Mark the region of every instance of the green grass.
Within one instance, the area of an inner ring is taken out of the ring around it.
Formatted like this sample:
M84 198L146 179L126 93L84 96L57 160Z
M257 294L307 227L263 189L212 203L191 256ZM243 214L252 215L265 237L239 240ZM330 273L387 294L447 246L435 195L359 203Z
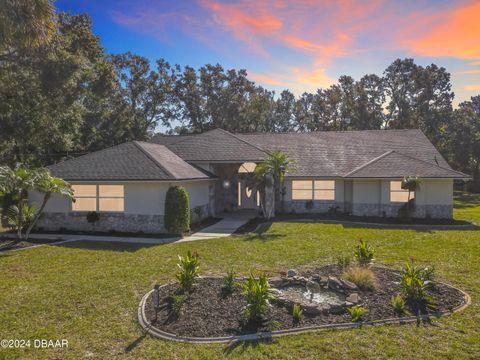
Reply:
M480 231L425 231L344 227L340 225L275 222L263 237L252 236L145 247L107 243L95 244L78 242L57 246L47 246L0 255L0 339L68 339L69 349L27 350L0 350L0 358L65 359L88 358L160 358L164 359L203 358L282 358L291 359L346 358L417 358L426 359L449 358L480 358ZM177 255L191 250L199 253L203 274L215 274L223 276L231 266L238 274L247 274L249 270L275 272L291 268L304 269L314 266L335 262L338 255L349 254L359 238L367 239L376 249L377 262L400 268L408 257L415 256L420 263L435 264L439 278L467 291L472 297L473 304L463 312L418 327L414 324L366 327L360 329L327 331L280 338L270 342L246 343L235 346L221 345L198 345L167 342L145 336L137 322L137 306L142 296L157 282L173 281L176 270ZM456 202L455 216L480 223L480 197L463 194L463 202Z

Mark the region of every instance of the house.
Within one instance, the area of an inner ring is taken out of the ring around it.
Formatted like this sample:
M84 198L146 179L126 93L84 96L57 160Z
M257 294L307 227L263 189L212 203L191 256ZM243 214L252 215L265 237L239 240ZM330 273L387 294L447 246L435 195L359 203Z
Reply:
M132 141L49 166L54 175L73 183L76 199L75 203L55 196L49 203L38 226L49 229L91 230L93 225L98 230L157 232L163 231L164 202L167 189L176 184L184 186L189 193L191 210L204 217L238 209L257 209L260 205L259 195L246 186L245 176L273 150L281 150L296 162L295 170L286 174L283 211L296 213L338 211L360 216L396 217L399 209L407 200L409 194L400 187L401 178L409 174L422 178L423 183L420 189L412 195L415 199L415 217L452 218L453 180L470 178L463 173L453 170L420 130L383 130L294 133L268 133L234 134L217 128L201 134L171 136L157 135L149 142ZM88 211L100 212L100 221L94 225L88 223L85 216Z

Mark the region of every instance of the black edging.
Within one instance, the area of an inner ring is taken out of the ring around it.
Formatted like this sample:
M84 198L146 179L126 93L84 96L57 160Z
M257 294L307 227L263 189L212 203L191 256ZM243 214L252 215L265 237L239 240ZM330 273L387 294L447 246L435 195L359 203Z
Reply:
M466 292L451 285L440 282L439 283L452 288L463 294L465 303L456 307L450 311L441 311L430 314L415 316L393 318L354 323L354 322L347 323L318 325L266 332L262 332L235 336L213 337L194 337L177 335L160 330L148 322L145 312L145 305L148 298L153 291L153 289L143 296L138 308L138 319L140 324L145 331L153 337L165 340L192 343L223 343L260 340L287 335L298 334L316 331L332 329L341 329L358 328L367 325L401 324L422 321L435 317L448 316L463 310L471 304L471 298ZM162 285L161 288L167 285Z

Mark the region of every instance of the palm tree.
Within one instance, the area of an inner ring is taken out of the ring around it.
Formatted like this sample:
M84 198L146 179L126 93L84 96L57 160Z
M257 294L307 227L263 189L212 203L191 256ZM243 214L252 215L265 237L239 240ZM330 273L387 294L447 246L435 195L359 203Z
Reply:
M73 191L70 184L62 179L52 176L48 170L42 168L38 169L30 169L22 165L17 165L14 169L4 166L0 167L0 196L10 194L15 205L11 206L6 212L10 224L16 230L18 241L23 239L27 240L32 230L39 219L48 201L53 194L58 194L68 199L73 200ZM43 200L38 210L28 204L28 193L32 191L36 191L43 194ZM25 234L22 232L26 228Z
M416 191L419 190L423 182L422 183L421 179L416 176L405 176L402 180L401 184L401 188L404 190L408 190L408 195L407 208L408 214L410 214L411 208L411 193Z

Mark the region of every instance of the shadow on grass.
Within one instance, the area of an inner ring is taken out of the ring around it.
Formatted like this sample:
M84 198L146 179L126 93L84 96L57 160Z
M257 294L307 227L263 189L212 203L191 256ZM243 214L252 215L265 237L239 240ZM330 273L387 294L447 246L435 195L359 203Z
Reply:
M266 337L264 338L259 340L243 341L232 341L229 345L224 348L223 353L226 356L233 354L231 353L238 350L241 354L243 353L250 348L254 349L258 347L261 343L268 344L274 343L273 342L273 338L271 337Z
M125 252L134 252L141 249L153 247L157 246L161 246L161 244L130 243L119 242L111 241L101 241L83 240L75 241L52 245L53 246L63 247L75 249L99 250L103 250Z
M135 349L144 339L147 335L147 332L144 332L144 333L128 345L125 349L125 353L128 353Z

